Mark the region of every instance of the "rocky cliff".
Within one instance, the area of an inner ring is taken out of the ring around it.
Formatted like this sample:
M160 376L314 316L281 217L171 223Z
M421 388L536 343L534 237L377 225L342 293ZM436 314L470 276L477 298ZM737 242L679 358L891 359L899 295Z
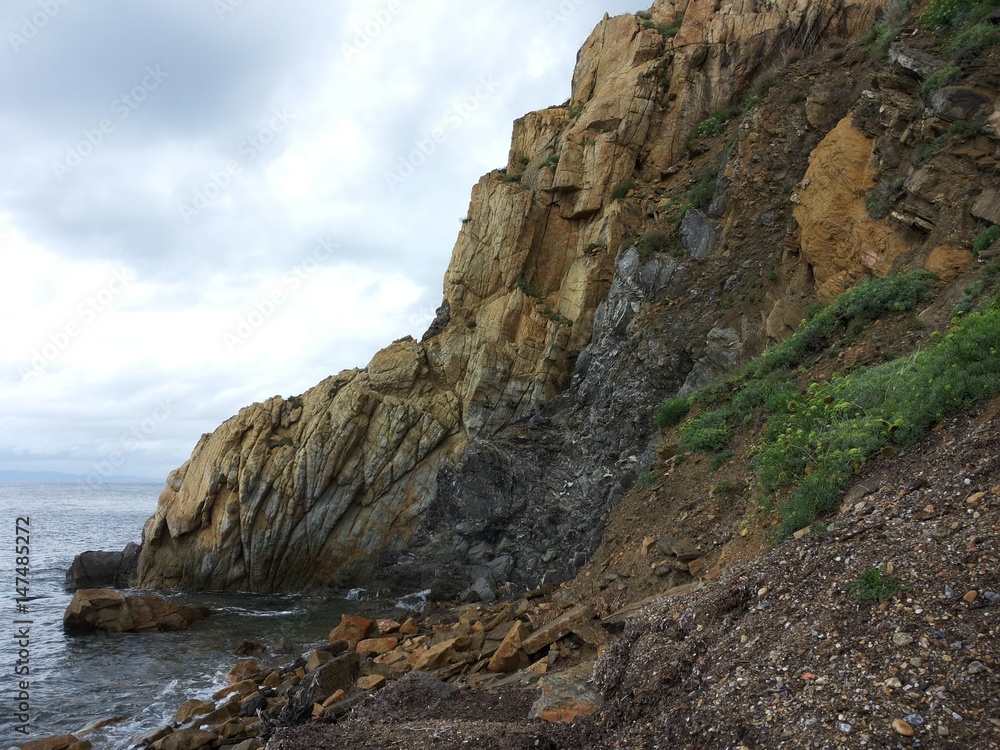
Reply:
M983 67L967 85L944 88L917 114L921 85L937 68L900 44L880 74L854 41L882 16L879 1L657 2L644 14L603 19L579 52L570 102L516 120L508 164L477 183L444 280L444 301L423 340L403 339L380 351L366 368L334 375L298 397L250 405L199 442L189 461L173 473L145 530L137 580L140 587L272 591L364 584L419 588L490 598L502 583L524 586L572 575L600 542L602 520L656 453L651 407L671 394L698 387L796 328L809 301L829 298L862 276L929 261L957 275L972 261L967 242L979 225L967 206L975 200L983 219L995 221L997 96ZM956 120L977 122L977 135L935 142ZM962 188L942 177L935 158L961 162ZM939 147L918 166L900 156L922 143Z

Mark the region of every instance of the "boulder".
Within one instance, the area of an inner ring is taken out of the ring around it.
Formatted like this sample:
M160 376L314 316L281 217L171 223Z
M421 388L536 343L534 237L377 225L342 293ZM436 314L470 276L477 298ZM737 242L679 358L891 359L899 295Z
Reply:
M711 255L715 251L718 241L719 229L717 224L696 209L689 209L683 216L680 226L680 236L682 244L692 258L696 260L703 260Z
M341 689L346 691L354 684L358 677L360 669L360 661L358 655L353 652L347 652L336 657L309 674L302 686L305 691L315 690L312 696L313 702L321 702Z
M130 542L122 551L86 551L76 556L66 574L66 585L68 589L92 588L129 587L136 572L140 549L139 545Z
M391 651L397 647L400 639L390 636L385 637L373 638L366 639L358 643L355 650L360 655L371 653L370 654L380 655Z
M569 723L592 714L602 706L603 700L599 693L588 686L586 680L589 675L585 675L583 670L572 671L544 677L539 682L541 694L532 707L529 717L540 719L553 723Z
M211 748L218 737L216 733L197 729L187 729L177 731L152 744L153 750L201 750L205 748Z
M594 618L594 608L588 604L581 604L571 609L562 615L540 627L533 633L522 641L522 647L528 655L533 655L543 648L558 640L571 632L574 624L578 622L588 622Z
M343 614L339 625L330 632L328 641L332 644L341 641L346 642L352 650L356 647L358 643L369 636L376 624L371 620L357 615Z
M526 667L530 662L529 657L522 647L523 640L529 636L530 632L523 622L517 621L504 638L490 659L487 669L492 672L508 673L517 671Z
M139 595L127 596L119 591L108 589L78 589L64 615L64 626L69 629L88 630L104 630L112 632L153 632L185 629L195 622L209 615L210 609L168 601L151 595Z
M19 746L23 750L91 750L92 746L89 741L81 740L73 735L60 735L29 741Z
M936 247L932 251L925 264L925 269L934 273L945 283L951 282L967 270L975 261L973 253L967 249L944 245Z

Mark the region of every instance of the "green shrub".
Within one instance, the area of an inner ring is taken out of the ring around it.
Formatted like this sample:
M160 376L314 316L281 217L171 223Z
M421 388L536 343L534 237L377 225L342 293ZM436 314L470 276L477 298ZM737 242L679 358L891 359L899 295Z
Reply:
M977 236L973 242L973 253L977 258L983 252L990 248L1000 237L1000 225L992 225Z
M690 411L691 407L691 400L687 397L678 397L667 401L657 406L654 410L653 416L654 422L658 427L663 428L677 425L685 418Z
M655 22L650 19L647 19L643 21L642 27L645 29L651 29L656 28Z
M634 188L635 184L633 180L626 180L616 185L611 192L611 200L619 200L624 199L633 188Z
M644 262L650 258L652 254L662 252L671 246L673 239L672 235L666 231L661 229L654 229L642 235L636 244L639 252L640 261Z
M709 137L714 137L720 135L723 131L728 119L723 113L718 113L712 115L699 123L692 131L692 137L698 139Z
M873 566L860 575L858 579L850 586L848 590L851 597L854 601L870 601L884 602L905 588L891 575L886 572L885 566Z
M893 201L900 193L906 178L902 175L889 180L883 179L866 200L866 208L870 216L875 219L884 219L889 215Z
M856 326L865 324L891 312L912 310L916 305L931 298L930 288L937 278L927 271L915 271L907 274L873 278L843 293L830 305L822 309L804 323L798 332L789 339L770 348L749 367L750 374L758 377L779 370L787 370L800 364L807 355L825 348L833 336Z
M837 508L842 490L853 473L867 460L890 445L907 445L946 416L1000 392L1000 311L970 314L933 346L906 358L871 367L861 368L845 376L836 376L826 383L812 383L805 393L787 404L786 412L772 416L751 461L760 489L769 495L784 485L795 488L780 509L782 519L778 531L781 538L811 523L816 517Z
M662 24L657 27L661 35L665 39L674 38L680 29L683 21L683 16L679 16L674 21L669 24Z
M529 297L537 299L541 299L541 295L536 290L528 281L521 277L517 283L517 288L524 294Z
M292 439L286 436L279 439L278 444L279 447L291 446L293 443Z
M951 63L944 68L933 73L926 78L920 89L920 94L922 98L933 91L948 85L960 75L961 69Z
M660 476L656 471L648 470L649 471L644 471L638 474L636 482L639 486L646 488L652 487Z
M713 456L710 461L710 471L716 471L733 456L732 450L726 449Z
M985 4L980 0L932 0L920 16L920 22L925 26L935 29L939 29L949 26L953 26L966 14L978 5Z
M959 54L965 52L977 52L1000 42L1000 32L994 24L985 22L967 24L953 34L945 46L945 50L953 54Z
M680 426L681 439L679 444L680 450L721 450L725 448L731 434L728 420L732 413L730 409L725 408L706 412Z
M717 177L717 170L713 171L705 171L699 181L687 192L687 205L694 208L703 208L708 206L714 197L716 189Z

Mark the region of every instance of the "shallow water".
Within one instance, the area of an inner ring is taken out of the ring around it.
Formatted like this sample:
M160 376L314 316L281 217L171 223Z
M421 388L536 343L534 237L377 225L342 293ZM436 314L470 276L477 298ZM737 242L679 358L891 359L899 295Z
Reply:
M355 611L358 603L344 598L213 593L171 597L212 608L216 614L183 632L135 634L66 634L61 619L73 595L65 589L65 573L75 554L85 550L120 550L130 541L139 541L143 522L153 513L161 485L0 484L0 633L6 634L0 641L0 748L8 748L29 740L60 733L76 733L93 722L115 716L125 717L122 722L85 736L97 747L112 750L127 748L134 734L164 725L183 700L208 697L225 683L224 674L239 659L231 652L246 639L261 643L287 638L303 649L324 640L343 612ZM23 603L28 612L17 612L15 536L18 516L30 517L30 600ZM19 652L16 620L30 621L29 677L14 675ZM20 699L18 681L29 679L29 734L17 732ZM261 664L277 666L291 662L296 655L274 656L253 657Z

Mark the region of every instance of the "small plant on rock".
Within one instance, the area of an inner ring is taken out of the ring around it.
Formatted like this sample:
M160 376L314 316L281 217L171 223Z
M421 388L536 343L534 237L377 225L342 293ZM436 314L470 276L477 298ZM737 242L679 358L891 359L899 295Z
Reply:
M884 602L904 589L897 579L888 573L886 567L882 566L874 566L865 571L848 589L850 595L853 600L858 602L865 601L871 601Z
M619 200L624 199L633 188L634 188L635 184L633 180L627 180L620 183L613 188L611 195L612 200Z
M636 481L639 486L647 488L652 487L660 476L656 471L648 470L649 471L644 471L638 474Z
M973 242L973 254L978 258L979 255L994 245L997 240L1000 239L1000 225L993 225L980 233Z

